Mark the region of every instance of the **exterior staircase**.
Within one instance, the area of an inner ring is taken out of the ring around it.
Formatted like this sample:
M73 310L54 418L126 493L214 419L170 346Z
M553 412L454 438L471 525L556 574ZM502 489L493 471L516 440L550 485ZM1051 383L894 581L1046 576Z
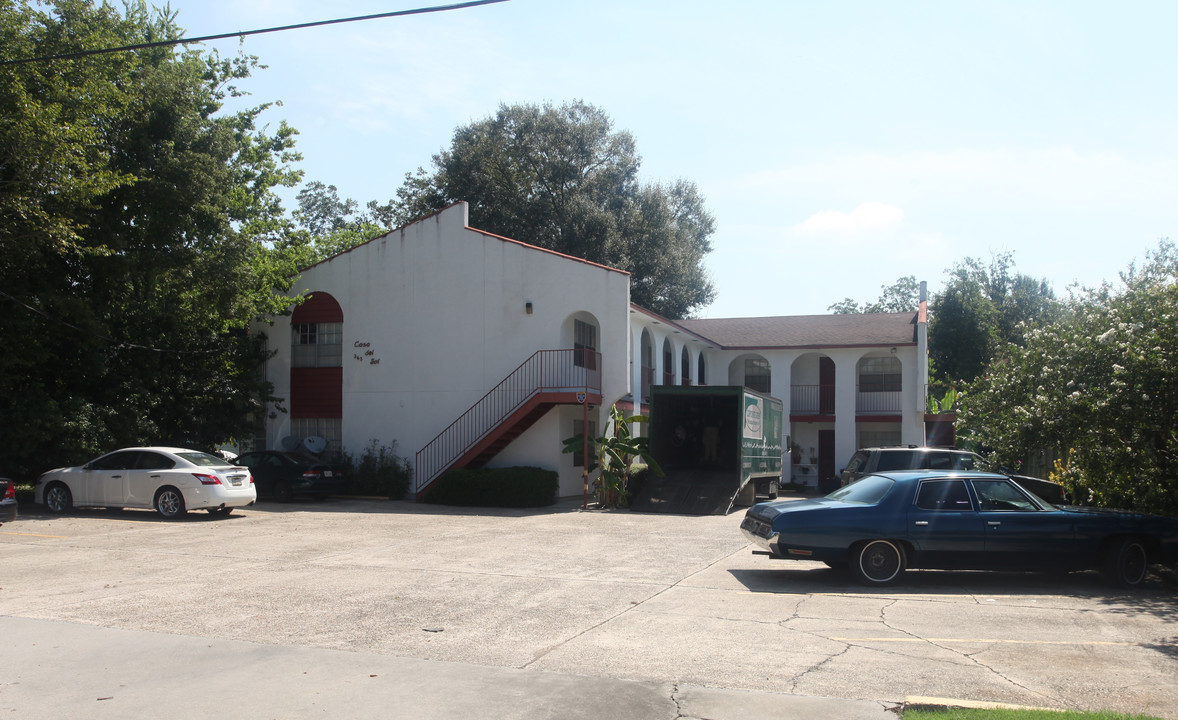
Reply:
M601 353L587 349L537 351L442 432L415 454L415 495L419 499L446 470L462 467L482 467L554 407L563 404L601 404Z

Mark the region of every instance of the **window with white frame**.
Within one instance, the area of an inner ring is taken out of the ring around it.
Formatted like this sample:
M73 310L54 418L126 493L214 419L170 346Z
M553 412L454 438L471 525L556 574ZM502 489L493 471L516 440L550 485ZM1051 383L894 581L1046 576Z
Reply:
M901 444L901 432L898 428L894 430L860 430L858 447L881 447L896 446Z
M327 448L325 452L330 453L334 451L338 452L342 447L342 423L340 418L291 418L291 434L301 439L317 436L327 441Z
M759 392L768 394L771 390L770 366L768 361L762 358L747 358L745 362L744 385L750 389Z
M342 365L342 346L343 322L327 322L325 323L292 323L292 367L337 367Z
M894 357L874 357L861 360L859 366L859 392L898 392L902 390L902 366L900 360Z

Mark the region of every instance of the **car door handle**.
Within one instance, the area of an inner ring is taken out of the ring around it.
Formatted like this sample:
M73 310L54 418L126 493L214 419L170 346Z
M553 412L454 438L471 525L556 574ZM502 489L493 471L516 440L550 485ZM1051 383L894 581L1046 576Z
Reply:
M993 527L997 527L1001 525L1001 521L989 521L988 520L987 525Z
M150 476L153 479L157 479L161 477L162 476L158 474L154 474Z
M919 527L928 526L929 523L926 521L915 521L915 525Z
M120 475L111 475L112 479L120 479L123 477Z

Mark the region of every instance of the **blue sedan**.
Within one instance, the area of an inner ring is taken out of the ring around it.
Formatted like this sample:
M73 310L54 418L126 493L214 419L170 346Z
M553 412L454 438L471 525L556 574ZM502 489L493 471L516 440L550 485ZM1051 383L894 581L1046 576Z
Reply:
M981 570L1099 569L1114 586L1131 588L1142 584L1152 563L1178 561L1178 519L1092 508L1052 506L1007 476L989 473L916 471L869 475L823 498L761 503L749 508L741 526L744 535L774 558L821 561L832 567L846 567L865 585L886 585L899 580L906 568Z

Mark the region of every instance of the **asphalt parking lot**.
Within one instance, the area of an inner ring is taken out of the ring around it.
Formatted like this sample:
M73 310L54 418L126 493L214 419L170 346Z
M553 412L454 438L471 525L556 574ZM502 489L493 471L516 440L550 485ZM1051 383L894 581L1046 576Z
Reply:
M917 695L1061 708L1104 709L1178 719L1178 585L1171 574L1153 575L1144 591L1123 593L1105 588L1093 573L1059 576L911 571L902 586L868 590L819 563L773 561L753 553L737 529L742 515L695 517L581 510L574 502L536 511L443 508L406 502L339 500L324 503L260 504L219 520L198 512L170 523L147 511L80 511L62 518L23 510L20 520L0 527L0 626L16 636L44 640L0 647L0 665L52 661L36 654L52 645L55 629L92 628L286 648L367 654L371 657L463 664L491 671L534 671L533 676L615 680L659 686L863 701L867 707L889 708ZM19 711L16 699L35 684L32 669L19 677L28 687L0 680L0 709Z

